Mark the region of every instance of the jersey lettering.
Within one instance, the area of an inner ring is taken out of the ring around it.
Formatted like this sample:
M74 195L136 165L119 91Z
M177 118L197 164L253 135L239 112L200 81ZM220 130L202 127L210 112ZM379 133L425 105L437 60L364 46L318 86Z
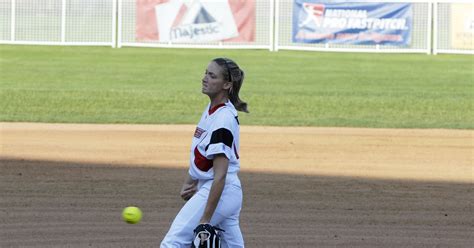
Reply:
M194 137L198 138L202 137L200 136L206 131L198 127L197 126L194 134Z

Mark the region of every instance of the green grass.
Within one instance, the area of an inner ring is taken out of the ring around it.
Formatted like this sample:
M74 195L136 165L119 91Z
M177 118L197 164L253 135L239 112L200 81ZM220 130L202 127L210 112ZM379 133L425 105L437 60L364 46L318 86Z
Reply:
M0 50L0 121L15 122L114 123L184 123L195 124L208 101L207 97L200 93L200 82L208 61L215 57L223 56L234 58L246 72L246 79L241 91L241 98L249 103L250 114L239 114L242 125L329 126L394 128L441 128L474 129L473 99L474 73L474 56L463 55L387 54L344 53L330 53L286 51L273 52L258 50L212 50L178 49L84 47L19 46L1 45Z

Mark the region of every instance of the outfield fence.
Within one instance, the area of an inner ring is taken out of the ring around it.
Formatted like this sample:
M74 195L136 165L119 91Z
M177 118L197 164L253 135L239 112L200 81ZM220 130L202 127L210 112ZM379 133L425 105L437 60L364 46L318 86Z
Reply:
M433 22L434 26L433 47L433 54L444 53L453 53L474 54L474 1L452 0L442 0L434 3L434 18Z
M114 47L116 43L116 14L117 2L114 0L0 0L0 43L5 44L60 45L79 45L110 46Z
M242 1L238 0L220 1L221 2L245 5L252 4L251 18L240 13L238 18L247 18L243 24L238 23L238 28L252 22L250 38L221 39L220 41L198 40L182 40L163 39L163 36L151 38L149 34L142 34L143 29L157 29L153 25L159 25L159 18L152 16L148 19L139 16L141 9L150 10L146 4L154 1L134 0L0 0L0 44L68 45L86 45L120 47L126 46L143 47L205 48L260 49L267 49L271 51L286 50L305 50L351 52L384 52L407 53L424 53L428 54L449 53L474 54L474 3L470 0L410 0L403 3L409 5L410 17L409 31L404 34L409 37L404 43L355 42L351 43L340 39L335 42L316 41L295 41L295 18L298 13L295 9L311 4L314 12L313 21L318 19L317 5L370 3L391 4L401 4L391 0L353 0L349 1L335 0L252 0ZM152 20L149 28L147 23L143 24L144 20ZM218 0L200 0L204 3ZM155 3L167 2L155 0Z

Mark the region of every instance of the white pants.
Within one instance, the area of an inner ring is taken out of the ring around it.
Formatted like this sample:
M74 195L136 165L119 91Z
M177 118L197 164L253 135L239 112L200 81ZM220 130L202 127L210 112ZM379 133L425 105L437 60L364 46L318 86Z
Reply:
M211 219L210 224L226 231L221 233L222 237L221 247L226 248L236 248L244 247L244 243L239 224L239 219L242 202L242 191L239 180L236 176L235 178L226 178L226 184L216 209ZM212 179L207 181L200 181L198 185L198 191L182 208L171 225L170 229L164 238L161 244L160 248L189 248L193 239L193 230L198 224L204 212L212 183Z

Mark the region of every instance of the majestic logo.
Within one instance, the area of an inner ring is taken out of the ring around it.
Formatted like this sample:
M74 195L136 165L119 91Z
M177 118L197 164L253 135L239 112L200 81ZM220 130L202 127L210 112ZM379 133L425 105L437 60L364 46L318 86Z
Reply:
M171 1L155 6L156 15L160 37L160 41L168 42L170 41L185 42L202 41L200 42L210 41L214 41L232 38L238 36L238 32L232 12L227 1L204 1L194 0L190 1L176 0Z

